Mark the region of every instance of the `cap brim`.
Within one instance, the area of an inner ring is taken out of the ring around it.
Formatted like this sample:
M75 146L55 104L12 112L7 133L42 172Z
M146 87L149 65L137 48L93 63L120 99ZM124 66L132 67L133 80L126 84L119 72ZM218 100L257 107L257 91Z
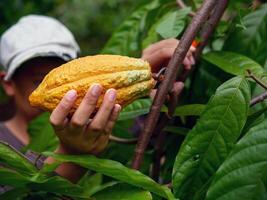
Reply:
M50 44L48 45L40 46L33 48L32 48L17 55L11 61L9 69L7 70L7 74L5 75L4 80L10 80L15 71L25 62L33 58L40 57L48 57L52 56L54 57L58 57L66 61L68 61L77 58L77 52L72 48L65 46L61 46L57 44Z

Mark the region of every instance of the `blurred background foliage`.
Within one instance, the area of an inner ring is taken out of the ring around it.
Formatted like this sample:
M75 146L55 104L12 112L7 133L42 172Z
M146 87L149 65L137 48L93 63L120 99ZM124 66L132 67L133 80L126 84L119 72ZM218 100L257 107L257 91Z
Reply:
M15 23L16 23L19 18L25 15L32 14L38 14L51 16L57 18L67 26L73 33L78 42L81 47L83 55L94 54L98 53L107 41L113 31L123 20L131 12L139 5L148 1L144 0L136 0L134 1L128 0L54 0L2 0L0 2L0 35L8 28Z

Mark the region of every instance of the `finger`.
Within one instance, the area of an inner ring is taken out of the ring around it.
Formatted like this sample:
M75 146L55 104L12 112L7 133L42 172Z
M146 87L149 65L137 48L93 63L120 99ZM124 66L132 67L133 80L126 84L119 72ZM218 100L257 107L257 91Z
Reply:
M191 63L191 65L195 65L195 63L196 65L195 60L193 56L190 56L189 59Z
M151 54L143 59L146 60L147 60L150 64L152 68L152 72L157 72L160 68L163 63L170 59L173 54L175 50L175 48L168 48L164 47L166 48L161 48L155 51Z
M151 54L155 51L161 48L167 47L172 48L176 48L179 42L179 40L172 38L164 40L163 40L159 42L153 44L148 47L149 48L144 49L143 53L142 55L146 57L147 56Z
M104 97L103 102L100 108L94 118L90 124L88 128L94 131L102 131L107 123L110 115L111 114L115 104L116 96L116 90L112 89L109 89L106 93Z
M158 90L154 89L152 91L151 89L150 95L149 95L151 99L154 99L155 96L157 91Z
M172 92L174 92L176 94L180 94L184 87L184 83L182 82L175 82L173 85Z
M191 68L191 63L189 59L189 58L186 57L183 62L184 67L186 71L190 70Z
M185 57L184 61L183 59L183 64L186 65L191 65L191 63L188 57Z
M191 45L190 48L189 52L190 51L191 52L195 52L196 50L196 48L195 47Z
M81 103L75 112L71 120L71 124L74 126L79 126L81 127L85 125L88 121L91 115L95 109L98 99L101 94L102 90L102 86L98 84L93 84L89 89L85 96L84 97Z
M99 136L100 137L96 139L98 140L94 143L96 144L93 144L92 149L90 152L92 154L96 155L100 153L105 149L108 144L109 140L109 134L101 134L103 135Z
M57 127L58 126L63 126L66 118L70 111L77 97L77 93L75 90L71 90L69 91L68 91L60 102L54 110L50 116L50 122L53 126Z
M111 114L109 120L106 125L105 132L110 133L111 133L114 126L119 116L120 110L121 110L121 106L119 104L115 104L115 105Z

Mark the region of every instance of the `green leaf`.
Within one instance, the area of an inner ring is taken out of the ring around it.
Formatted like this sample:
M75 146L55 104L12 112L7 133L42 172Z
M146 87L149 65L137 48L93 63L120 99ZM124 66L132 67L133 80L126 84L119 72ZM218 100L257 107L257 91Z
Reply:
M266 59L267 55L267 42L266 38L267 32L267 4L265 3L257 10L249 14L242 18L242 22L246 29L236 27L233 32L230 32L228 38L225 43L224 49L228 51L232 51L240 53L249 57L253 59L262 65L263 65Z
M248 112L250 99L250 89L249 85L245 79L241 77L236 77L226 82L218 88L215 94L208 103L199 120L195 126L188 134L181 147L176 159L173 170L173 186L176 197L183 199L194 199L194 195L199 195L200 191L202 194L213 175L227 156L238 138L245 124Z
M267 107L264 107L260 109L260 110L252 112L253 113L250 113L247 119L245 126L243 130L243 133L245 133L252 127L260 123L264 120L264 118L263 114L267 111Z
M29 192L31 192L26 188L14 188L16 189L12 189L0 195L0 199L3 200L22 200L26 197L27 197Z
M15 171L9 169L3 168L5 167L0 167L0 185L6 185L16 187L23 187L30 182L28 178L25 176Z
M150 98L146 98L148 99L139 99L135 101L129 105L124 108L121 112L118 121L119 121L136 118L137 117L141 115L147 114L149 112L152 102Z
M169 38L176 38L183 30L185 26L185 21L186 17L191 10L192 9L188 7L183 9L172 11L164 15L160 20L156 28L156 32L166 39Z
M165 198L171 199L175 199L172 194L169 188L160 185L153 181L152 179L138 171L130 169L115 161L104 159L100 159L90 155L61 155L50 152L43 153L47 156L51 156L60 161L67 162L72 162L83 167L97 172L129 184L134 186L139 187L154 193Z
M159 0L155 0L153 1L148 3L142 6L132 13L117 29L113 34L105 46L102 51L102 54L116 54L132 56L137 56L138 52L141 48L141 34L144 29L144 22L148 13L153 11L154 10L159 8L161 4Z
M54 132L53 128L49 122L49 118L50 114L49 113L45 113L33 120L29 125L28 132L29 130L30 137L31 139L29 144L24 148L27 150L29 149L35 152L39 152L40 153L44 151L53 151L57 148L58 144L58 139L54 133Z
M93 198L95 198L95 200L108 200L106 199L113 200L152 200L152 197L150 193L151 192L145 191L142 189L138 188L125 184L116 184L116 185L109 187L94 195Z
M28 188L29 187L34 190L41 191L45 191L57 194L65 195L70 197L74 197L87 198L89 197L87 193L80 185L71 183L70 181L59 176L55 176L53 177L39 177L31 179L31 183L28 184Z
M170 126L166 126L164 129L164 131L177 134L178 135L186 136L187 134L187 133L191 130L183 127Z
M36 189L42 191L46 191L55 193L60 194L68 195L72 197L88 197L88 196L79 185L75 185L70 182L69 181L57 176L53 177L48 177L44 174L36 169L27 159L23 157L23 155L8 145L0 141L0 163L12 169L7 169L3 167L0 167L0 185L7 185L15 187L25 187L25 186Z
M198 116L202 113L205 108L206 105L202 104L192 104L188 105L184 105L176 107L175 111L173 116ZM165 106L160 110L163 112L168 112L168 108Z
M263 199L267 199L267 193L265 184L267 161L267 118L261 123L254 127L240 140L231 153L225 161L221 166L216 173L213 181L207 193L207 200L213 200L217 199L224 200L240 200Z
M37 173L38 170L34 167L30 161L25 158L24 155L17 151L6 143L1 141L0 142L0 163L3 164L8 167L14 169L20 173L24 175L31 175Z
M261 75L263 72L263 68L257 63L251 59L245 56L235 53L231 52L219 51L214 51L206 54L202 56L204 59L213 64L217 66L226 72L231 74L234 75L244 75L246 74L246 70L249 69L251 70L253 74L257 75Z
M113 186L117 182L110 182L103 184L102 183L102 174L97 173L93 175L91 175L88 171L80 180L78 184L81 186L88 196L91 196L100 191L104 190L105 188Z

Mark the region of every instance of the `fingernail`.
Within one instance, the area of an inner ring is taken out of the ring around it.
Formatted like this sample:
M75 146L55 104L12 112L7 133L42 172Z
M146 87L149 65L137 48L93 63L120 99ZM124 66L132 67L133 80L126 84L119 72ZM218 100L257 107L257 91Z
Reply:
M66 97L68 100L73 100L76 98L77 92L75 90L71 90L67 92Z
M121 110L121 106L118 104L116 104L114 108L114 112L116 112L116 113L120 111Z
M110 89L107 91L108 97L108 98L110 101L114 101L116 98L116 93L114 89Z
M98 97L100 95L101 89L100 85L96 84L92 86L91 90L91 94L94 96Z

